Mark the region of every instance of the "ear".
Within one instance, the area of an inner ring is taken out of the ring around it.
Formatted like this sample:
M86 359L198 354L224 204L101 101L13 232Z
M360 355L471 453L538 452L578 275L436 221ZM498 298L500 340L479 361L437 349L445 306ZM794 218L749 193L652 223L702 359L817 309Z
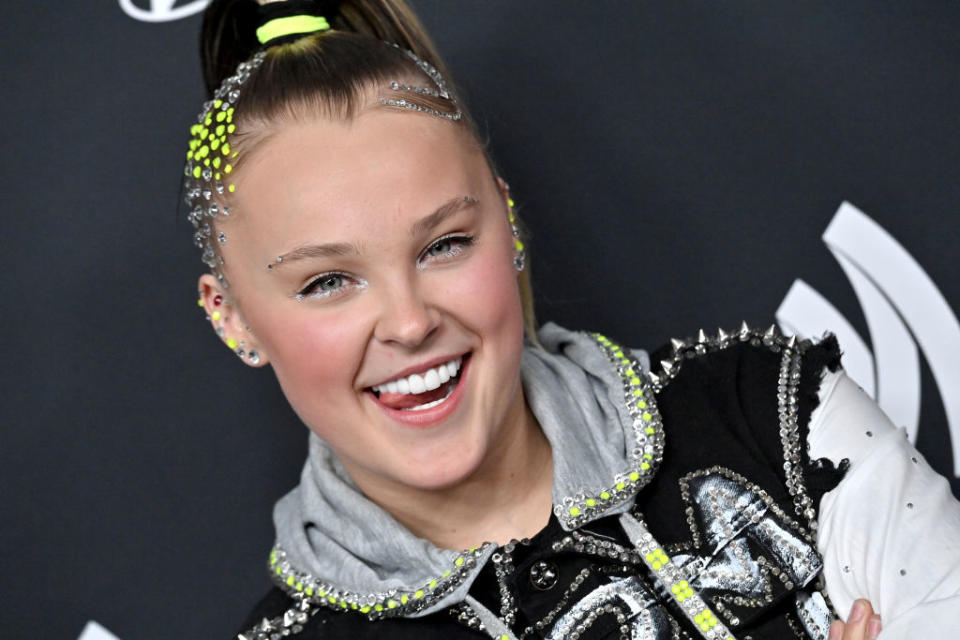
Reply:
M198 304L206 311L206 315L220 340L240 357L247 366L259 367L268 363L269 359L245 321L239 309L228 296L217 279L211 274L204 274L199 278L198 285L199 299Z
M514 210L514 202L510 196L508 184L500 176L496 176L498 187L505 204L508 221L512 235L512 239L514 247L514 264L518 272L523 272L526 264L526 256L525 247Z

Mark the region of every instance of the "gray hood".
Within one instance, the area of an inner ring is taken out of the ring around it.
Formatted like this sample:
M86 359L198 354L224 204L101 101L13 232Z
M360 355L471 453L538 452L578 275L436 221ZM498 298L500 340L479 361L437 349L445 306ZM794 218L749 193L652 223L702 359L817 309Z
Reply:
M463 600L473 580L497 546L491 544L465 551L442 549L414 535L358 490L328 447L311 432L308 457L299 486L277 502L274 511L277 541L269 562L272 577L285 591L303 593L334 608L357 609L373 617L385 615L422 616ZM662 435L652 393L641 379L649 367L645 351L623 351L602 336L568 331L549 323L537 335L544 349L529 347L524 350L521 374L527 400L552 447L554 470L554 512L567 530L599 517L627 511L637 491L652 475L662 453Z

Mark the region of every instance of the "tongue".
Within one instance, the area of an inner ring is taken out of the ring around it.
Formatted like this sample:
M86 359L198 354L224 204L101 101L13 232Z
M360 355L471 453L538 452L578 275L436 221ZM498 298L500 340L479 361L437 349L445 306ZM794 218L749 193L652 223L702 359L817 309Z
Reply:
M437 389L418 394L408 394L381 392L379 398L379 402L393 409L407 409L438 400L444 398L447 394L449 383L442 385Z

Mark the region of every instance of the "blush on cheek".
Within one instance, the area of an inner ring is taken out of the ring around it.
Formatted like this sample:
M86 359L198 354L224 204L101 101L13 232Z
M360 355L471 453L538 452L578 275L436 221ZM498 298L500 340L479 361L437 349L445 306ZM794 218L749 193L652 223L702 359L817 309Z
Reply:
M502 255L498 252L495 260L478 261L471 268L471 272L467 277L461 278L456 287L460 295L468 299L467 306L481 319L475 324L489 327L515 324L522 331L523 326L522 309L518 277L510 255Z
M355 372L362 357L362 348L366 341L357 337L359 323L343 318L326 318L320 321L312 314L297 314L304 316L283 322L273 321L268 334L259 337L270 356L273 369L289 402L305 422L312 427L318 410L327 411L337 404L336 398L346 399L342 392L353 389Z

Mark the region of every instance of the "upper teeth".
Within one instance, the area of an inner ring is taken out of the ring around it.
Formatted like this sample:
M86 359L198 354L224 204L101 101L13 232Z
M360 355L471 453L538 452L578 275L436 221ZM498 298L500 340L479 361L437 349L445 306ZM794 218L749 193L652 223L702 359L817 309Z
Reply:
M457 375L462 363L462 358L458 357L448 362L429 369L422 373L395 379L379 385L373 386L372 390L378 393L384 393L417 394L436 389Z

